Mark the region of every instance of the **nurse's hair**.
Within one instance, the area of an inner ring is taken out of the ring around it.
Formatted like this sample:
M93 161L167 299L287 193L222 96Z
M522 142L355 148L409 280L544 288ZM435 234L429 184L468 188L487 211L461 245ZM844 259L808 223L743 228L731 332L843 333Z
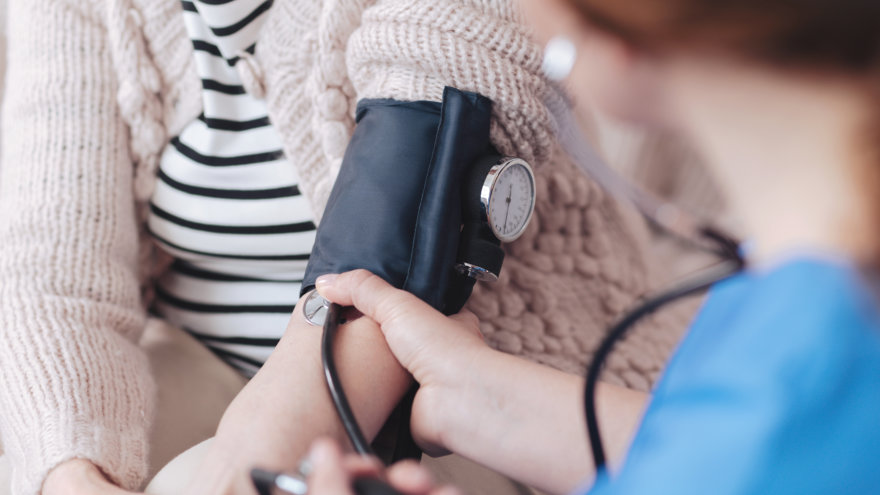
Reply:
M880 0L567 0L593 25L615 34L644 50L662 50L686 47L690 52L696 47L775 65L798 69L845 72L857 75L880 72Z
M586 24L617 36L635 48L648 53L704 51L764 65L773 70L788 70L847 78L865 90L867 108L873 109L862 135L856 138L864 143L865 165L855 170L863 187L866 203L880 219L880 125L880 0L565 0L581 13ZM880 226L871 233L861 233L873 237L874 255L863 261L880 271Z

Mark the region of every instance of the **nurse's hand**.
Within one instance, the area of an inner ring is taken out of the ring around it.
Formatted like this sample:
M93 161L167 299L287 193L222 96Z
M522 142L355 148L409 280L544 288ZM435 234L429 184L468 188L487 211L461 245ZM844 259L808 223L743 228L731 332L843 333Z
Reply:
M587 443L587 429L583 417L583 378L489 348L482 342L475 317L469 313L447 318L407 292L395 289L364 270L318 279L317 288L325 298L342 305L352 305L379 324L391 351L400 362L421 384L413 405L411 426L414 437L432 455L439 448L450 450L519 481L549 493L569 493L593 475L592 460ZM597 386L599 423L612 466L623 457L641 417L647 397L642 393L602 383Z
M308 456L313 470L308 478L309 495L354 495L351 486L354 477L381 477L387 480L396 490L405 495L460 495L459 491L450 487L436 488L429 472L414 461L402 461L389 468L383 477L379 462L356 455L344 455L337 444L329 440L317 440L312 447Z
M410 293L394 288L382 279L363 269L337 275L327 275L319 278L316 283L317 290L327 299L344 306L352 306L379 324L390 349L401 365L409 371L421 386L414 401L411 425L415 439L426 452L434 456L448 453L442 437L445 408L456 406L442 397L457 397L456 389L467 384L483 353L492 351L483 341L476 316L466 311L451 317L446 317Z

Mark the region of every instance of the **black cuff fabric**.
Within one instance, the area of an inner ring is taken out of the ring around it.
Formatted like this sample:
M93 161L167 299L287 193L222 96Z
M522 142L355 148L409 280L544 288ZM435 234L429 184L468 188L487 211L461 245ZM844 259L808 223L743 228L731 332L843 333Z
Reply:
M442 102L381 100L364 100L359 103L356 118L357 124L320 224L303 283L302 294L312 289L318 276L361 268L369 270L395 286L409 291L439 310L449 314L457 312L469 296L473 283L454 270L462 222L462 187L467 171L482 156L494 153L489 138L492 102L483 96L446 87Z

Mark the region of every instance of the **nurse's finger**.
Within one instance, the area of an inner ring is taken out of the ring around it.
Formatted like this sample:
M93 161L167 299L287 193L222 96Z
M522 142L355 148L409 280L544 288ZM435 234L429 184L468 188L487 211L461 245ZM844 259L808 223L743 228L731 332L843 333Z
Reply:
M382 463L375 457L356 454L349 454L344 456L343 463L344 468L349 475L353 478L364 477L379 477L384 469Z
M449 324L448 320L441 313L408 292L396 289L379 277L365 270L357 270L337 275L325 275L316 280L316 287L321 295L331 301L341 305L351 305L378 323L385 332L395 327L408 328L429 328Z
M482 337L482 335L479 329L479 325L480 323L478 317L472 312L466 309L465 309L460 312L454 315L449 316L449 318L460 323L466 327L470 329L476 330L475 334L476 333Z
M435 485L433 477L427 469L421 466L415 461L410 460L408 461L401 461L388 468L387 477L390 483L397 489L405 493L413 495L425 495L429 494Z
M350 475L345 466L341 450L335 442L325 439L319 439L314 442L309 452L309 461L312 469L308 478L309 494L320 495L353 495Z

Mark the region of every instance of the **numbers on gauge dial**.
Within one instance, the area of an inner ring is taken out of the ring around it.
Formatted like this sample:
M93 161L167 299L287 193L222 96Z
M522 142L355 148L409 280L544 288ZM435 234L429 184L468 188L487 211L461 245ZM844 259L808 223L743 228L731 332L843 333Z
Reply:
M489 221L495 233L503 242L517 237L524 230L532 212L534 196L534 185L531 173L523 165L515 163L502 170L494 183L489 200L488 211Z

